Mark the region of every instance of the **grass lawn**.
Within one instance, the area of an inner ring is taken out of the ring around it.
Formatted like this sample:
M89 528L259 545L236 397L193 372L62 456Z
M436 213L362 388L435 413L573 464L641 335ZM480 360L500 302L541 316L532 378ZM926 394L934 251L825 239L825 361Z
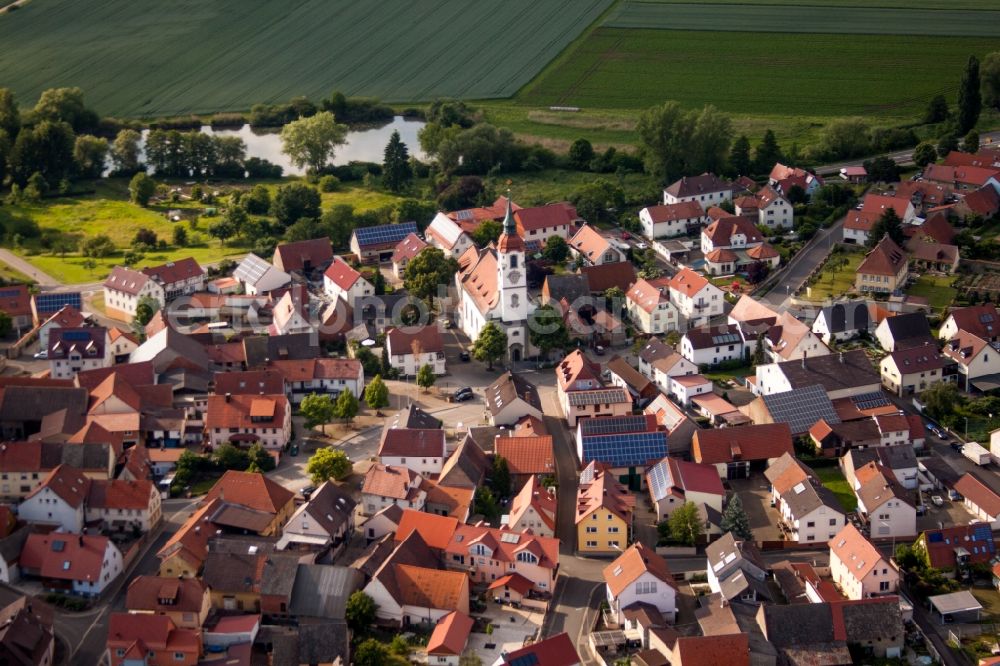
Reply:
M828 259L816 281L808 287L804 295L808 300L820 302L830 298L838 298L854 288L856 271L858 267L864 258L864 253L860 252L836 253ZM846 258L846 263L842 265L838 261Z
M857 507L857 499L838 466L834 465L813 467L813 469L819 477L823 486L827 488L834 493L846 511L854 511Z
M931 307L938 310L943 309L950 305L957 295L957 290L951 286L955 280L955 276L948 276L924 274L908 289L908 294L927 298Z
M995 618L1000 618L1000 593L994 588L971 588L970 591L983 607L983 616L989 615Z
M702 373L705 377L717 382L724 382L734 380L739 384L743 386L743 381L745 377L755 374L755 367L751 365L745 365L733 369L725 370L710 370Z
M103 281L114 266L121 264L121 253L95 261L95 266L91 271L84 266L85 258L77 254L68 254L64 257L48 254L37 254L33 255L23 254L24 258L49 275L66 284L77 284ZM218 241L213 241L207 246L176 248L170 248L145 255L140 266L152 266L192 256L202 266L217 262L226 257L240 257L248 251L246 247L231 245L220 247Z
M784 5L805 6L862 7L872 6L910 9L913 5L912 0L810 0L806 2L799 0L738 0L738 3L733 0L698 0L702 4L736 4L750 6L780 6ZM922 8L944 9L948 10L963 9L987 9L1000 10L1000 0L929 0L920 3ZM688 4L692 0L637 0L643 3L678 4Z
M202 478L191 484L191 496L198 496L207 494L221 477L221 472L219 475Z
M33 279L9 266L6 263L0 262L0 278L11 283L22 283L29 284L34 282Z

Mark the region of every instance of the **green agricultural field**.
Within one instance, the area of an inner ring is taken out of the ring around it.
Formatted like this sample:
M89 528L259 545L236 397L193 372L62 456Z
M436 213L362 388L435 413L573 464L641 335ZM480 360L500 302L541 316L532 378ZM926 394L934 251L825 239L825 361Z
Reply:
M376 96L389 101L408 102L447 97L474 99L511 97L603 13L614 0L507 0L501 4L487 0L384 0L374 3L351 0L298 0L290 3L261 0L89 0L38 0L12 13L0 14L0 72L23 104L32 104L42 90L57 86L83 87L89 103L102 113L123 116L159 116L248 109L253 103L283 101L301 94L317 100L338 89L348 95Z
M934 94L953 94L968 56L1000 49L1000 38L979 38L771 33L766 36L750 33L599 28L529 85L518 97L517 103L530 106L570 105L596 109L641 109L671 98L693 108L710 102L722 110L738 114L819 117L862 115L897 119L919 115Z
M802 0L698 0L704 5L755 6L820 6L843 7L877 7L909 9L915 5L914 0L816 0L803 2ZM925 0L920 3L920 9L960 10L1000 10L1000 0ZM691 0L634 0L652 4L688 4Z
M734 31L764 33L781 32L804 33L933 35L940 36L1000 36L1000 11L967 10L963 11L947 11L919 8L907 8L820 6L704 5L627 1L618 5L609 15L603 25L614 28L658 28L676 30Z

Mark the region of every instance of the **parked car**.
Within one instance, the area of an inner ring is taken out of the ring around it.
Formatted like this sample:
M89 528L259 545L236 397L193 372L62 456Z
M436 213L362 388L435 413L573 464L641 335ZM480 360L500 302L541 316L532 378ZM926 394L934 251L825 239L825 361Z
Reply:
M293 444L290 448L289 453L289 455L293 457L298 456L299 452L299 447L297 444Z
M629 232L623 230L620 235L621 239L624 240L628 240L632 237L631 236Z
M943 506L944 503L943 498L938 495L935 495L931 497L931 501L935 506L939 507Z
M446 319L444 322L444 328L447 329L452 329L454 326L454 321L450 319Z
M309 500L311 496L315 491L316 487L311 485L300 489L300 493L304 499Z
M43 349L33 355L33 358L37 360L45 360L48 358L48 354L47 349Z
M645 250L649 247L646 243L642 242L638 242L635 246L638 250L644 251Z
M595 354L600 356L605 354L605 350L604 346L600 345L596 345L594 348Z
M469 387L463 387L458 389L454 392L453 397L454 401L459 402L463 402L469 400L471 400L474 396L472 389Z
M470 355L468 351L462 351L460 352L459 357L461 361L466 362L470 361Z
M948 490L948 498L952 501L961 501L964 499L963 496L953 489Z
M960 451L963 449L963 445L961 442L955 441L951 441L950 445L953 450Z

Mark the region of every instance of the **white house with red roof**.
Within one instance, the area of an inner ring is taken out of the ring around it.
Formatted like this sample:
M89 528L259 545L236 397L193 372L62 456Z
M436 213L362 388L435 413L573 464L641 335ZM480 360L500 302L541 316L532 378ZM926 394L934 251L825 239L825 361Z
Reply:
M154 615L116 612L109 615L107 649L103 662L112 666L129 666L167 664L178 666L197 666L202 650L202 640L200 629L178 628L170 617L163 615Z
M268 450L282 450L291 439L291 410L287 397L283 395L225 395L209 395L205 411L205 441L214 447L228 441L240 446L249 446L258 441Z
M367 470L362 487L362 515L372 516L389 506L396 506L422 511L426 503L427 493L423 477L418 473L405 466L388 466L381 463L375 463Z
M23 576L41 579L44 589L84 596L98 596L123 572L123 558L121 552L108 537L84 535L72 533L53 532L48 534L37 533L29 535L21 552L19 564Z
M519 666L523 664L535 664L549 666L579 666L581 662L575 646L568 634L564 632L502 655L492 666Z
M122 266L116 266L103 284L105 310L109 317L129 322L134 319L139 302L144 298L149 298L155 301L162 307L166 302L164 289L162 285L144 273Z
M391 366L405 376L414 376L423 365L430 365L435 375L443 375L446 371L446 363L442 338L436 324L388 329L385 335L387 355Z
M786 196L793 187L797 185L802 188L806 195L811 198L815 192L824 184L823 179L810 172L800 168L786 166L778 161L770 172L768 181L770 185Z
M92 481L82 472L67 465L60 465L53 469L41 484L28 494L17 508L19 518L25 522L52 527L67 532L81 532L85 523L86 513L86 503Z
M51 331L61 328L77 328L84 327L88 322L88 318L76 308L70 305L66 305L40 324L38 331L39 345L41 349L47 349L49 335Z
M763 244L765 239L755 225L755 221L743 216L733 215L719 218L704 228L701 234L701 251L707 255L717 249L727 249L732 251L748 249Z
M665 204L646 207L639 211L639 219L645 236L652 239L684 235L701 228L709 219L700 203L696 201L686 201L673 204Z
M59 328L51 331L49 335L47 353L50 369L50 376L54 379L72 379L80 372L108 367L113 363L113 358L109 353L107 347L107 330L102 327L81 327L79 328Z
M165 300L169 302L177 297L203 291L205 287L205 271L193 258L189 257L156 266L144 268L140 271L162 287Z
M11 317L13 329L20 335L22 330L30 329L33 324L32 297L28 285L22 284L15 284L0 288L0 309Z
M314 393L327 393L335 398L344 390L348 390L357 398L361 398L365 383L363 366L357 359L320 357L320 358L300 360L282 359L272 360L269 367L274 369L282 376L285 390L293 404L299 404L305 396Z
M471 617L464 613L456 610L441 618L435 626L428 641L426 649L429 664L445 666L459 666L461 658L466 648L474 623Z
M339 257L335 257L331 264L324 273L324 291L330 298L343 300L353 308L358 299L368 296L373 296L375 292L373 285L369 282L356 270Z
M332 243L328 237L291 242L279 245L275 248L272 263L276 268L287 273L296 272L308 274L312 272L325 270L333 259Z
M679 321L677 307L670 301L669 278L659 278L654 280L639 279L626 293L626 307L631 319L643 333L655 335L678 329Z
M706 210L712 206L716 206L732 198L733 188L732 184L711 173L706 173L696 176L685 176L671 184L663 190L663 204L672 204L686 202L697 202Z
M595 266L620 262L625 260L624 254L616 245L615 241L589 225L583 225L568 241L571 253L582 260L586 265Z
M635 542L610 564L604 568L603 575L606 586L606 599L611 612L619 624L625 624L625 611L645 604L656 608L667 622L673 623L677 610L676 597L678 590L666 560L649 547L639 542Z
M397 279L403 279L406 268L411 260L419 254L429 244L414 233L410 233L401 241L397 244L392 257L393 272Z
M707 322L713 317L723 314L725 300L723 292L703 276L688 268L684 268L671 278L668 284L671 302L677 307L679 314L687 320L689 326L697 326Z
M559 539L481 526L458 524L447 543L445 551L445 563L449 567L468 571L472 583L488 584L514 572L531 582L533 591L549 595L554 591L559 562ZM402 535L405 521L400 527L397 539Z
M905 196L894 196L870 193L865 195L860 208L849 211L844 223L844 241L848 243L865 244L869 241L869 233L878 219L882 217L888 209L892 209L904 224L912 224L916 218L916 211L910 198Z
M566 240L570 237L572 226L581 219L577 212L576 208L567 202L559 202L542 206L522 208L514 212L514 218L516 222L518 234L528 243L544 244L548 237L558 236Z
M899 573L894 563L885 559L879 550L855 528L853 524L848 523L829 541L831 576L837 586L848 599L857 600L875 596L895 593L899 584Z
M448 256L457 259L470 247L474 245L472 238L463 228L460 224L443 213L438 212L426 229L425 234L428 244L441 250Z
M156 527L162 521L161 494L150 480L96 480L91 482L86 502L86 520L88 524L99 523L104 530L123 532L137 529L144 533Z
M546 487L542 485L537 475L532 475L513 499L511 504L510 513L503 517L503 528L517 532L525 532L529 530L534 534L547 537L555 537L557 511L555 487Z
M790 229L793 225L794 210L792 206L786 198L770 186L766 186L752 196L753 202L749 202L749 197L742 197L736 200L736 214L749 217L756 215L758 225L762 225L772 229Z
M441 473L448 455L445 433L443 429L403 428L390 427L384 430L376 456L383 465L405 467L425 476L437 475Z
M717 470L714 465L689 462L673 457L666 457L648 469L646 473L646 479L651 501L656 509L658 521L667 519L675 510L687 502L692 502L699 508L699 512L706 523L715 528L722 511L726 493ZM716 522L710 521L714 517Z

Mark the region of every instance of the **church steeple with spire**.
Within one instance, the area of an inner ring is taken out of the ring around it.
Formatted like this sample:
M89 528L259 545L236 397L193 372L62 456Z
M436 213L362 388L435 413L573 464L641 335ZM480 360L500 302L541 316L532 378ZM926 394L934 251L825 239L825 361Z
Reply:
M503 230L498 242L498 248L499 252L519 251L523 253L525 248L523 239L518 235L516 223L513 213L510 193L508 190L507 197L506 213L503 222Z
M506 323L522 321L526 319L529 305L526 281L525 251L526 247L524 241L518 234L510 194L508 190L506 214L503 223L503 230L497 244L497 268L499 273L497 282L500 295L500 309L502 321Z

